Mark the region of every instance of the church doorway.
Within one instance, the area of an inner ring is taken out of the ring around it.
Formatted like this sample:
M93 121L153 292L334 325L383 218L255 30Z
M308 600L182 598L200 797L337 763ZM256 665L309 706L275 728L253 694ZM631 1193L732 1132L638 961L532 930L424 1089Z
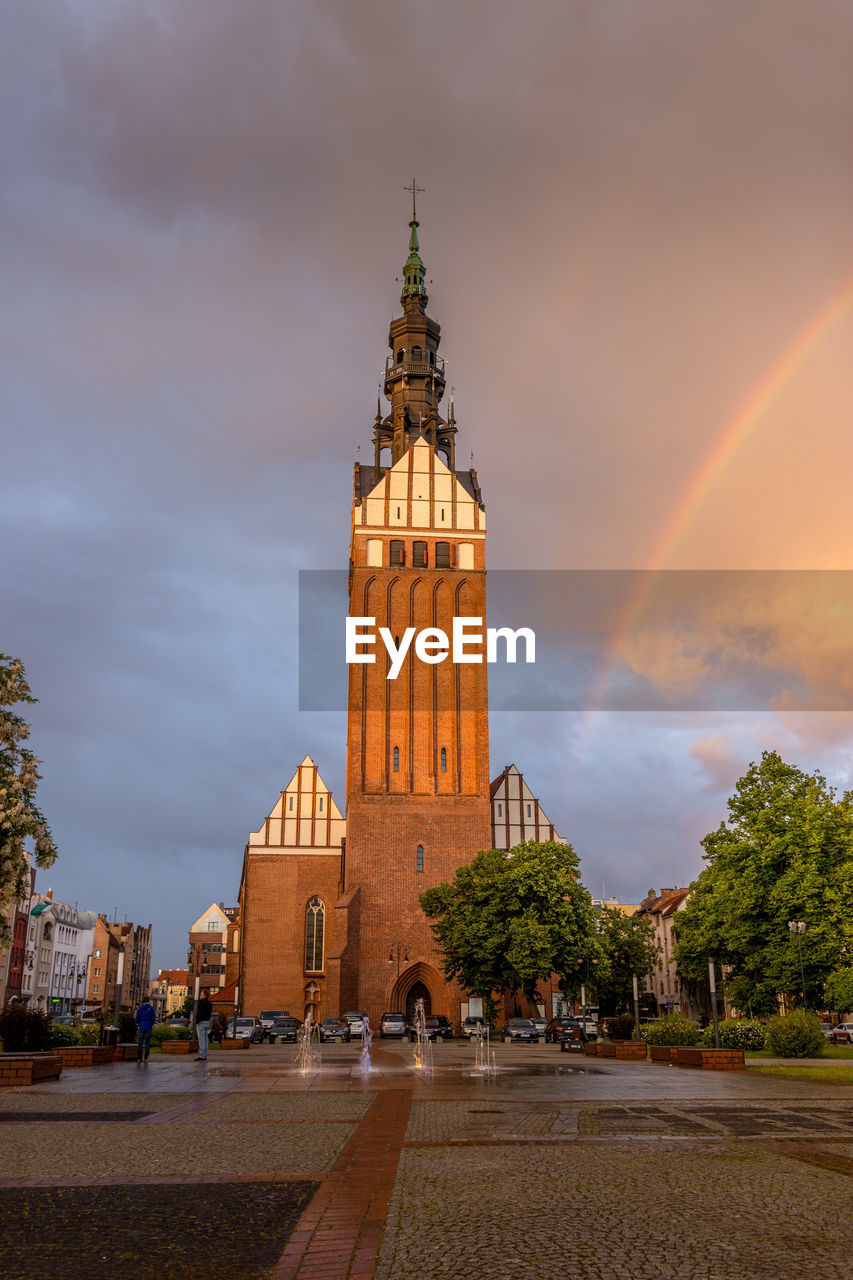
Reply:
M423 982L417 980L409 990L406 997L406 1020L408 1025L412 1026L415 1016L415 1007L418 999L423 999L424 1012L427 1017L431 1014L431 998L429 990Z

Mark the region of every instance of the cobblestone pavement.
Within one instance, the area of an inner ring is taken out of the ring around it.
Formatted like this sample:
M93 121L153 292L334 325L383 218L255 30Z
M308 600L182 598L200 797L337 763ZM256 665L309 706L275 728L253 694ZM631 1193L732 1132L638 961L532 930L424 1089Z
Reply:
M853 1113L847 1088L739 1073L693 1072L637 1063L567 1063L556 1047L497 1047L495 1075L475 1076L470 1045L453 1042L435 1051L436 1070L427 1078L413 1071L410 1046L383 1043L376 1048L370 1079L359 1075L359 1045L335 1046L312 1075L300 1078L288 1055L266 1048L201 1064L163 1059L142 1072L129 1064L65 1072L60 1081L0 1093L0 1185L18 1191L42 1243L41 1270L52 1275L52 1224L66 1236L78 1187L97 1183L107 1199L92 1196L99 1244L113 1204L117 1215L131 1191L169 1180L176 1204L202 1180L235 1238L241 1215L267 1212L264 1187L290 1185L295 1189L273 1249L232 1272L255 1280L372 1280L420 1280L423 1275L479 1280L531 1274L551 1280L576 1272L610 1280L685 1277L695 1280L768 1280L799 1272L815 1280L847 1270L853 1191ZM195 1249L174 1263L176 1277L198 1273ZM115 1241L125 1247L125 1222L115 1218ZM76 1121L45 1127L51 1115ZM0 1275L17 1275L1 1259ZM23 1248L13 1231L9 1248Z
M689 1277L693 1280L771 1280L801 1272L816 1280L833 1277L848 1270L853 1190L851 1178L745 1147L670 1144L664 1141L651 1148L577 1142L560 1146L469 1147L408 1149L402 1153L375 1280L420 1280L424 1276L503 1280L529 1274L550 1279L573 1274L652 1280L664 1277Z

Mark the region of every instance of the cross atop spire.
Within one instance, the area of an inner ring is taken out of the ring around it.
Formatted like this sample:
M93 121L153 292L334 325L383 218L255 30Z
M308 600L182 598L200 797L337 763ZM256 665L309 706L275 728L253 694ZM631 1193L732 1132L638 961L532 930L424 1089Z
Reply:
M416 205L416 194L425 192L425 188L418 187L414 178L413 179L411 185L403 188L412 194L412 203L413 207L412 218L412 222L417 224Z

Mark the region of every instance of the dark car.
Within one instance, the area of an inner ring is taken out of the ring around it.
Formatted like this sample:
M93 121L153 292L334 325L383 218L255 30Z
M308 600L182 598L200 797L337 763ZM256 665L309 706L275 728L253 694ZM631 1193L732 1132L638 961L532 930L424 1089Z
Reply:
M479 1027L485 1032L486 1026L485 1021L483 1017L475 1016L469 1016L464 1019L462 1025L462 1034L469 1039L477 1035Z
M502 1042L508 1040L512 1043L521 1042L539 1043L539 1032L530 1018L510 1018L501 1028Z
M552 1019L546 1026L544 1037L546 1043L558 1043L565 1039L569 1039L573 1030L581 1028L578 1018L566 1015L561 1015Z
M330 1017L323 1020L319 1027L319 1038L322 1043L328 1040L342 1040L350 1043L352 1036L349 1023L344 1018Z
M285 1043L290 1042L295 1044L298 1040L298 1035L300 1024L295 1018L288 1016L282 1016L274 1019L267 1033L271 1045L277 1042Z
M393 1037L404 1038L408 1030L404 1014L399 1012L387 1012L382 1015L380 1023L380 1038Z
M258 1016L263 1029L263 1033L265 1038L267 1037L273 1022L277 1019L290 1016L288 1011L279 1009L277 1010L261 1010Z
M439 1025L439 1033L442 1039L453 1039L453 1028L449 1018L444 1015L435 1015L435 1019Z
M548 1024L548 1021L543 1017L536 1017L531 1017L530 1019L536 1027L539 1035L543 1037Z
M443 1039L442 1029L437 1017L430 1016L425 1019L424 1026L424 1034L429 1041ZM409 1027L409 1037L411 1042L415 1043L418 1038L417 1024L414 1024Z

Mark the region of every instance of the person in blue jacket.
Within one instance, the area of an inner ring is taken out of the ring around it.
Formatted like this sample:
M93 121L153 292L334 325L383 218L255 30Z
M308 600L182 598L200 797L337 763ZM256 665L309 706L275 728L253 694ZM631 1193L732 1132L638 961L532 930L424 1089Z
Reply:
M152 1029L156 1021L156 1012L153 1006L146 1000L139 1007L135 1015L138 1031L137 1062L143 1062L147 1064L149 1055Z

